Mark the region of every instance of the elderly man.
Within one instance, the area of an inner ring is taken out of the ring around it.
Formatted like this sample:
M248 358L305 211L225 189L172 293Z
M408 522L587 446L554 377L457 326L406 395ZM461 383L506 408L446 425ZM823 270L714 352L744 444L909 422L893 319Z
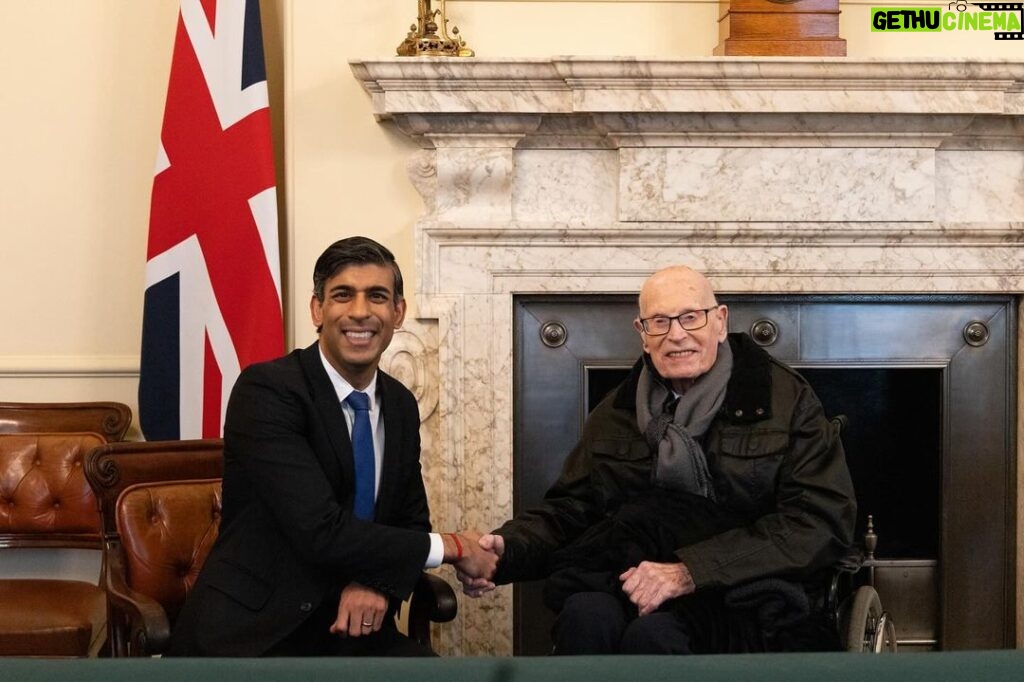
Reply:
M580 440L539 508L522 513L479 541L502 556L495 575L458 574L468 595L477 596L502 583L546 577L545 601L559 613L552 635L556 654L613 654L705 653L823 648L836 644L834 632L816 615L815 598L829 569L851 544L856 513L854 495L839 437L805 379L769 355L744 334L727 334L728 309L718 303L708 280L690 267L674 266L655 273L643 284L635 326L645 351L623 383L608 395L588 417Z

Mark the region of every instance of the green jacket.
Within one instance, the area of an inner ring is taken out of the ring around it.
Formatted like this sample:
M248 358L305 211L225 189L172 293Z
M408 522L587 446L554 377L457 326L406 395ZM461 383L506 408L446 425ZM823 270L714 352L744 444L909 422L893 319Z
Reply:
M730 586L770 575L807 577L835 563L850 548L856 517L856 503L841 441L808 383L793 370L775 360L745 334L729 334L734 363L723 406L703 441L719 504L746 519L747 524L677 550L675 555L687 566L697 587ZM495 531L505 539L505 551L495 580L500 583L541 578L548 574L547 557L617 509L625 501L650 489L653 456L636 422L635 397L642 357L625 381L596 407L585 423L582 436L566 460L561 474L538 508L519 515Z

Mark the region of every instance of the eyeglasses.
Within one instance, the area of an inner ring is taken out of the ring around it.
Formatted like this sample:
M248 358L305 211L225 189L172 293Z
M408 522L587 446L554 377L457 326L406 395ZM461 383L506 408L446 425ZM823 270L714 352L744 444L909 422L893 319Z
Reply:
M640 320L644 332L650 336L658 336L668 334L673 321L678 321L682 329L686 331L694 331L705 327L708 322L708 312L717 308L719 306L713 306L708 308L689 311L676 316L667 316L659 315Z

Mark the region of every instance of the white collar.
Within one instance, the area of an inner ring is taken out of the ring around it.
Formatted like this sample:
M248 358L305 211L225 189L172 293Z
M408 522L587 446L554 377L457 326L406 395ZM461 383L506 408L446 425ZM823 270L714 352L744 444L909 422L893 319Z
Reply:
M349 394L356 390L330 363L324 354L322 348L317 347L323 365L331 382L340 403L344 403ZM368 396L371 409L377 405L376 398L377 374L376 369L367 387L360 390Z

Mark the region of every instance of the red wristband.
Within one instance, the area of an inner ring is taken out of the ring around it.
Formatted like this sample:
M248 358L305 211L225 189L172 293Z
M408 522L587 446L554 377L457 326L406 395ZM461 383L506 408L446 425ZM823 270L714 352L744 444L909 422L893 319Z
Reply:
M457 553L455 560L460 560L463 556L463 549L460 541L455 533L449 533L449 535L452 539L455 544Z

